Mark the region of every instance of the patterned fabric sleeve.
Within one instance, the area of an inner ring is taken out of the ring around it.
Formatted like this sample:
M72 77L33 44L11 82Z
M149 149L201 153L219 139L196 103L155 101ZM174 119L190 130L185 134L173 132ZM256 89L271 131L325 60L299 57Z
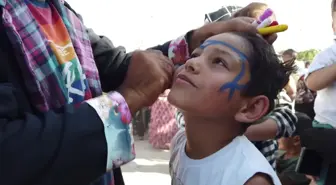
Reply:
M118 92L112 92L87 101L87 103L95 109L98 115L101 119L104 126L104 130L107 143L108 152L107 157L107 171L117 168L135 158L134 142L131 127L131 121L132 117L128 107L123 97Z
M290 106L284 106L286 105L275 108L268 117L269 118L274 119L278 126L277 136L276 134L276 139L278 139L282 137L288 137L292 136L295 131L296 127L297 126L295 126L298 120L295 114L291 109Z
M168 55L169 59L171 59L175 65L181 65L185 63L185 61L187 61L190 55L189 48L187 40L187 35L192 32L187 33L187 34L180 37L175 40L172 40L169 46Z

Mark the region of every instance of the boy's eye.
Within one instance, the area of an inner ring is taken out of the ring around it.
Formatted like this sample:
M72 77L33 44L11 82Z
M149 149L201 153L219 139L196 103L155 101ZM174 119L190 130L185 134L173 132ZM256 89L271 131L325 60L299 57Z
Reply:
M199 57L199 54L197 53L193 53L190 55L190 59L191 58Z
M216 58L213 63L216 64L220 65L227 68L227 64L224 60L220 58Z

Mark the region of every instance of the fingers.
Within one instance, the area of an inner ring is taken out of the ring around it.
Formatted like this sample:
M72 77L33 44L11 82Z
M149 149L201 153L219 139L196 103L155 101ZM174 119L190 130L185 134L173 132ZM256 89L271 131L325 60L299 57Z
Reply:
M278 36L276 35L278 34L272 34L264 37L269 44L273 44L276 40Z
M165 82L166 82L163 87L163 91L164 91L169 88L171 87L173 80L174 71L174 67L171 61L170 60L166 61L168 60L163 60L163 66L164 64L163 70L165 74L164 76L166 77Z
M159 50L148 49L145 51L152 53L158 54L159 55L163 55L163 53Z
M164 56L161 51L153 50L149 50L149 52L151 52L153 59L156 59L156 64L152 64L154 65L158 65L158 73L159 79L156 79L159 81L160 85L162 87L162 91L163 93L166 89L170 88L172 83L174 71L174 66L171 60L168 59L168 57Z
M217 22L219 24L217 34L230 31L247 32L253 33L257 33L257 31L256 27L251 23L253 23L255 19L248 17L238 17L227 21Z
M247 22L245 23L250 23L250 24L254 22L256 20L254 18L248 17L239 17L239 19L242 19L240 20Z

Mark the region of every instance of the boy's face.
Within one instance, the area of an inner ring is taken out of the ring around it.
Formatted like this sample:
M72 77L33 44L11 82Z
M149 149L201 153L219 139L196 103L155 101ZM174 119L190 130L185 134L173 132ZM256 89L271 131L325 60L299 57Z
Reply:
M283 56L282 54L282 58L284 62L286 62L292 60L292 56L284 54Z
M195 49L188 61L176 71L176 76L168 98L171 103L179 108L183 111L199 116L211 119L221 119L225 118L230 119L234 118L236 121L250 123L260 118L267 111L268 105L268 99L263 96L251 98L242 97L241 92L250 80L250 71L249 62L247 58L250 46L248 42L242 37L229 33L224 33L212 37L205 41L199 48Z
M278 141L280 151L281 150L288 151L288 150L295 149L295 148L300 147L300 140L299 136L292 136L294 137L284 138L280 138Z

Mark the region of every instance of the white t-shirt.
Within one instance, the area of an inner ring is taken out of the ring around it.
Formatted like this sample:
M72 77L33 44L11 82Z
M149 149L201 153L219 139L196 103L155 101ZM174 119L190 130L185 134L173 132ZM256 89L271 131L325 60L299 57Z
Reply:
M336 101L336 82L335 82L328 87L324 89L317 91L317 96L315 100L314 109L316 114L315 119L316 120L321 123L327 123L331 125L336 128L336 105L335 107ZM311 65L309 66L308 71L308 75L313 72L336 63L336 44L333 44L333 45L320 53L315 57Z
M276 173L265 158L251 142L244 136L238 136L229 144L215 153L201 160L194 160L189 158L185 153L186 137L184 130L180 130L173 139L171 147L170 169L170 173L172 180L172 185L243 185L254 175L259 172L262 173L267 174L273 179L274 185L281 185L280 181L277 176Z

